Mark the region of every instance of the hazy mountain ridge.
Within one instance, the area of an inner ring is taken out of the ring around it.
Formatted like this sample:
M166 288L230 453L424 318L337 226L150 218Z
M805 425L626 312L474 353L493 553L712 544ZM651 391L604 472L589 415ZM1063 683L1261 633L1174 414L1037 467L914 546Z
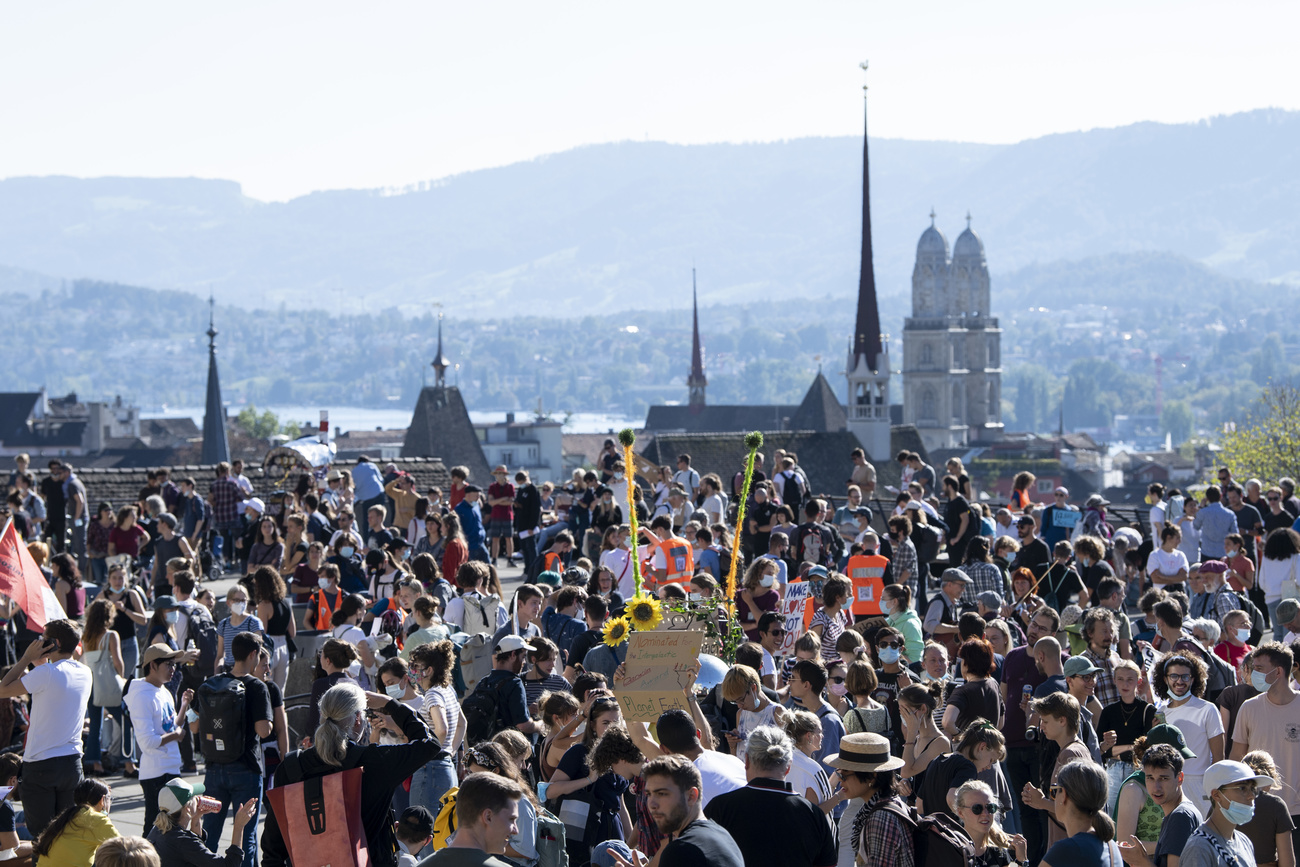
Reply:
M611 312L647 304L674 308L688 302L690 263L698 265L702 300L732 304L781 298L849 295L858 283L862 140L845 136L761 144L681 146L632 142L584 147L513 165L458 175L405 191L326 191L278 204L246 198L234 182L196 179L22 178L0 181L0 266L0 290L34 292L48 274L217 294L223 302L255 307L277 304L357 312L399 305L408 311L440 299L462 315ZM1143 251L1168 251L1241 279L1300 282L1300 249L1292 240L1300 231L1300 112L1262 110L1185 125L1144 124L1050 136L1007 146L872 139L871 148L875 268L882 297L908 293L915 246L933 204L951 244L968 208L986 245L997 300L1001 276L1045 263Z

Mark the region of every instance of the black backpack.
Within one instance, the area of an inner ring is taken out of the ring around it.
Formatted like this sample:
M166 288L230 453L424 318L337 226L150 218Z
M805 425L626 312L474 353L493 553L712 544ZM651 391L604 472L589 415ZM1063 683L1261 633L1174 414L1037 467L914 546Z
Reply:
M927 867L965 867L972 862L975 856L974 844L960 823L945 813L936 813L920 817L913 807L904 806L898 799L892 799L876 808L895 814L900 818L911 832L914 849L913 863Z
M797 518L800 514L803 497L802 485L797 474L792 472L783 482L781 495L783 503L788 506Z
M245 754L246 692L243 682L237 677L230 675L221 675L206 680L195 693L195 708L199 718L199 731L202 751L205 761L224 764L235 762Z
M184 609L189 621L187 641L193 641L194 647L200 653L197 663L183 667L182 679L187 688L198 689L216 669L217 659L218 635L215 624L204 605L190 602Z
M1250 621L1251 634L1248 643L1254 647L1258 646L1265 631L1265 618L1259 607L1244 593L1233 591L1225 585L1225 588L1235 596L1238 601L1240 610L1246 613Z
M489 740L505 727L501 717L504 702L501 687L508 680L503 678L492 682L485 679L479 682L473 691L463 700L461 709L466 721L465 746L473 746Z

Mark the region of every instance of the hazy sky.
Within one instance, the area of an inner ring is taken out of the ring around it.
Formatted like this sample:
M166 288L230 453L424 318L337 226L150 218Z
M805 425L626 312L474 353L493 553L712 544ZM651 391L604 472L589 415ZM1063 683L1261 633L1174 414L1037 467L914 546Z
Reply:
M1260 107L1300 108L1300 53L1292 47L1300 24L1300 2L1280 2L884 2L880 0L584 2L191 3L170 1L10 3L0 8L0 177L51 174L233 178L257 199L285 199L319 189L404 185L593 143L648 138L682 143L765 140L861 132L860 60L871 61L871 132L875 136L997 142L1145 120L1180 122Z

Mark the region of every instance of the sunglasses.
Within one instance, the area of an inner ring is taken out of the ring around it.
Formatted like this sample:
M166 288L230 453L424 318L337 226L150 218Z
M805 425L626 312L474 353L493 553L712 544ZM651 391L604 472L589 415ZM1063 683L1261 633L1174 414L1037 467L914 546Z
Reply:
M895 640L893 641L888 641L877 644L878 649L887 649L885 648L901 649L905 646L902 641Z
M1056 800L1058 796L1064 789L1064 785L1051 785L1049 788L1048 796L1050 800Z
M976 816L980 816L986 811L995 816L1000 812L1005 812L1000 806L989 804L977 803L966 807Z
M768 634L774 637L778 638L783 637L787 634L787 630L783 628L779 628L777 629L769 630Z
M1280 498L1278 497L1268 497L1266 498L1268 502L1280 502Z

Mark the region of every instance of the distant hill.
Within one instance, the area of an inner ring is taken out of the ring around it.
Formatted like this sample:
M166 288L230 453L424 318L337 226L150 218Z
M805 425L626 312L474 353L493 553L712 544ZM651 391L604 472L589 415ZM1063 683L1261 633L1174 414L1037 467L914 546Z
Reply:
M284 203L262 203L243 196L237 184L221 180L20 178L0 183L0 290L34 293L50 278L90 278L206 294L209 286L223 302L258 308L277 304L357 313L399 304L409 312L441 299L463 315L604 313L650 303L679 308L688 300L690 264L699 266L701 299L720 303L850 294L857 283L861 176L861 139L848 137L759 144L682 146L633 142L585 147L515 165L458 175L403 191L337 191L312 194ZM1043 263L1127 253L1171 253L1239 279L1300 282L1300 133L1300 112L1261 110L1187 125L1138 124L1121 128L1055 135L1007 146L886 140L871 141L877 284L885 296L907 293L916 244L932 205L951 243L968 208L987 248L997 295L1000 277Z

